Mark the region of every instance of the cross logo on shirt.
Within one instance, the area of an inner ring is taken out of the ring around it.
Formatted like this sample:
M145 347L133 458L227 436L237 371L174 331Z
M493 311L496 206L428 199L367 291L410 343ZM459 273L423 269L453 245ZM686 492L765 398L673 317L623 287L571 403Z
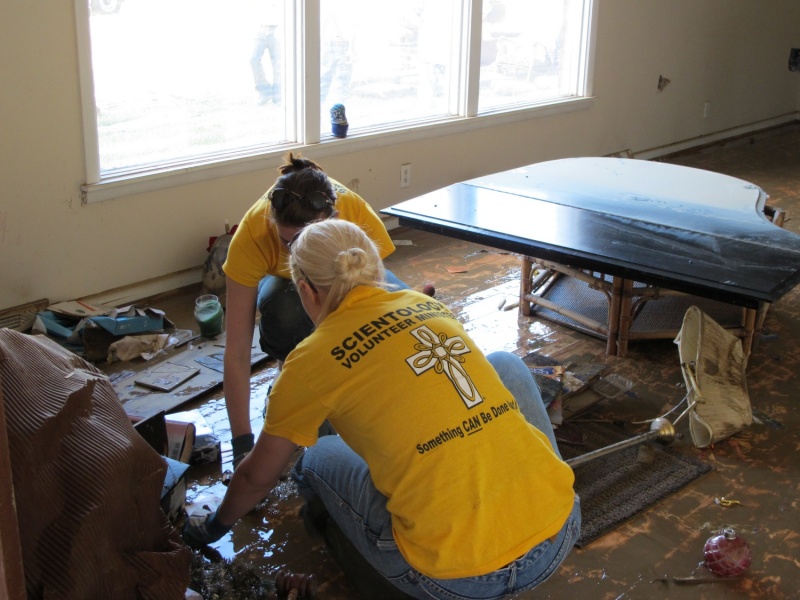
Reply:
M428 326L422 326L409 332L420 341L414 347L418 352L405 360L409 366L419 375L431 369L438 374L444 373L450 380L467 407L471 408L483 402L483 399L469 376L462 366L466 359L460 355L472 352L460 336L449 337L444 333L435 334Z

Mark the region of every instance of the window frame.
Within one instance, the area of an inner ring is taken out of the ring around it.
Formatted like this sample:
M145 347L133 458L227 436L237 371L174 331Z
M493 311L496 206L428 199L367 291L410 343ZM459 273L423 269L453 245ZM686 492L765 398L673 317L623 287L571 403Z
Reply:
M583 73L575 96L478 113L482 0L462 0L461 5L462 33L460 51L465 58L452 85L458 87L458 94L453 94L452 107L457 114L449 117L411 121L351 132L347 138L322 137L320 127L319 0L286 0L286 27L294 27L293 45L287 48L287 58L299 66L286 90L286 127L295 141L216 153L208 156L179 159L158 165L123 170L110 174L100 173L99 147L91 55L90 13L88 0L75 0L75 11L85 159L85 183L80 186L83 205L269 168L290 150L302 153L312 150L316 158L375 149L447 135L454 135L589 108L595 102L592 94L598 0L584 0L581 44L584 50L576 67Z

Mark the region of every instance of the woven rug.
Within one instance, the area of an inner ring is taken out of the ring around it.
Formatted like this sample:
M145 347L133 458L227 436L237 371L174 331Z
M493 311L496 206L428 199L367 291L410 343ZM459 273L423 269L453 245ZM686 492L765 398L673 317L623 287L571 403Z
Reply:
M711 465L655 443L649 442L645 444L624 449L590 461L575 468L576 483L575 488L581 499L582 517L581 535L576 546L582 547L713 469ZM632 436L619 427L609 422L569 422L565 429L572 429L570 438L583 440L583 445L560 443L559 448L565 460L616 443Z

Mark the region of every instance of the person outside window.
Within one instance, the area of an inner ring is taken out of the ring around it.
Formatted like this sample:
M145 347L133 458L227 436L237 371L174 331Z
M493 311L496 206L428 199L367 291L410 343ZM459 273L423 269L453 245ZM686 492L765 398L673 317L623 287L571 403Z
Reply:
M259 96L259 104L271 103L280 104L282 99L282 62L281 41L279 35L279 24L282 18L282 12L280 3L274 0L258 0L257 7L258 12L257 16L258 26L254 38L250 62L255 88ZM264 54L268 54L270 69L270 77L268 77L264 67Z
M362 559L376 576L365 597L396 598L386 587L407 598L497 598L535 587L554 573L580 536L580 502L573 489L574 473L561 458L541 397L530 370L519 357L503 351L484 355L444 304L419 292L387 286L379 249L359 227L341 220L327 220L307 225L291 243L290 271L305 310L317 328L290 353L270 393L265 424L253 451L243 460L216 512L190 518L182 536L194 547L217 541L273 488L299 445L306 448L290 472L306 502L307 525L327 531L335 524L349 545L337 557L344 568ZM339 434L318 437L318 427L328 419Z

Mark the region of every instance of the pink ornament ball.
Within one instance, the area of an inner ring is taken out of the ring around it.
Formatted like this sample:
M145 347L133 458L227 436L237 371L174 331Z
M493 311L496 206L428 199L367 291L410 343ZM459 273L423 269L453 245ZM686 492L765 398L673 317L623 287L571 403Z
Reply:
M737 535L733 529L726 528L719 534L708 539L704 547L705 565L714 575L725 577L734 577L742 574L750 567L752 560L751 549L745 540Z

